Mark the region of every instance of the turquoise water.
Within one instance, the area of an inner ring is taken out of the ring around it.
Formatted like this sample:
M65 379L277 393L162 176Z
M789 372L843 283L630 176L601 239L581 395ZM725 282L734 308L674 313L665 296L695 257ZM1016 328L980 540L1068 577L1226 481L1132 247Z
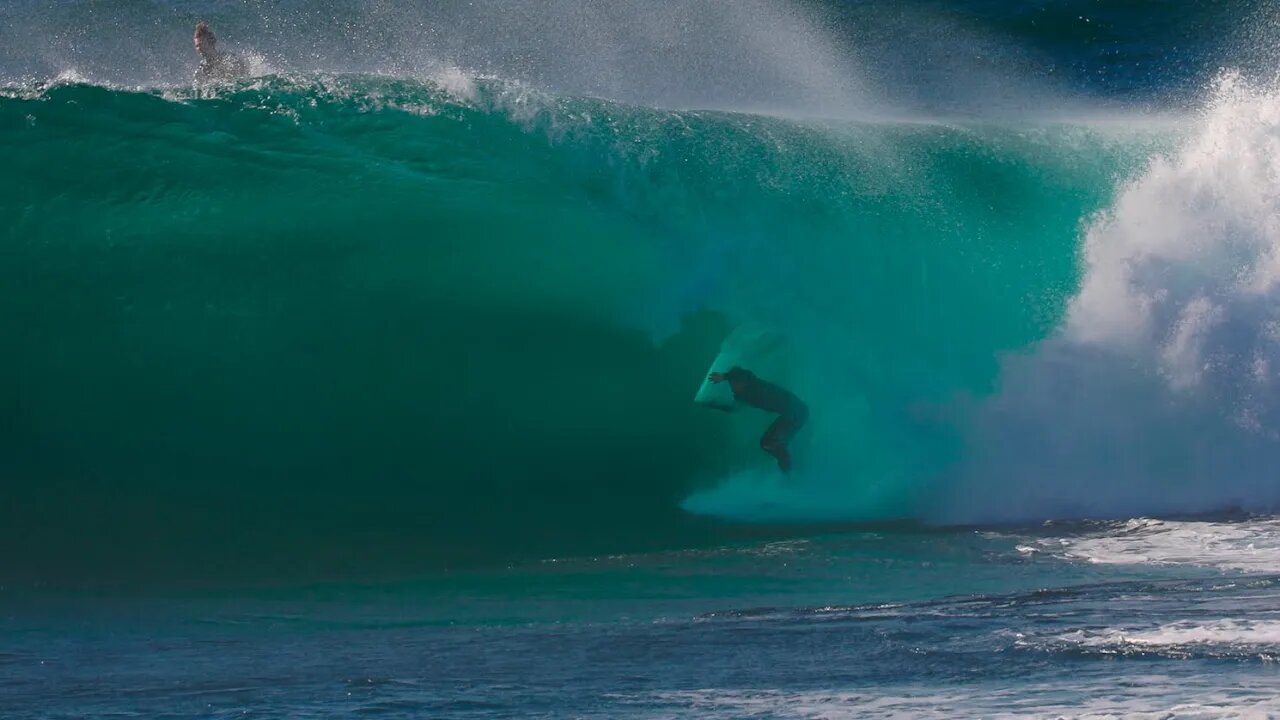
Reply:
M7 717L1260 717L1275 712L1276 618L1280 316L1280 95L1274 80L1276 13L1266 5L1232 4L1170 12L1162 3L666 3L401 4L393 2L60 4L18 1L0 11L0 371L11 380L0 401L0 715ZM786 478L757 446L766 413L716 413L693 398L721 352L797 393L812 411ZM250 78L192 88L189 26L202 17L254 68Z
M434 83L345 77L310 81L267 78L205 98L69 84L13 92L0 106L15 180L4 196L11 225L4 250L9 336L22 339L2 362L21 379L18 427L5 458L22 500L3 524L35 568L189 565L193 552L215 564L291 557L295 542L366 560L406 543L416 546L409 563L446 564L518 554L678 546L712 532L680 511L679 500L736 469L768 466L754 450L753 418L734 423L692 405L690 399L728 329L744 320L784 329L792 368L787 381L814 409L810 479L834 488L837 506L812 518L803 506L782 520L921 519L930 481L957 450L957 434L926 407L993 388L999 352L1023 347L1053 330L1078 279L1077 221L1100 209L1164 134L1057 124L1019 127L785 120L727 113L659 111L594 100L556 98L497 81L476 81L453 93Z

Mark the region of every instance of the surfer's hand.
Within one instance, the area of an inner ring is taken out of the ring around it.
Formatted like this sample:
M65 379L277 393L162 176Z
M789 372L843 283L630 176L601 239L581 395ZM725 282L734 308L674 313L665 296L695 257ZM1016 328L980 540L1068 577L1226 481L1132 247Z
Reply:
M713 383L719 383L723 381L726 377L724 373L718 372L714 372L709 375L709 381Z

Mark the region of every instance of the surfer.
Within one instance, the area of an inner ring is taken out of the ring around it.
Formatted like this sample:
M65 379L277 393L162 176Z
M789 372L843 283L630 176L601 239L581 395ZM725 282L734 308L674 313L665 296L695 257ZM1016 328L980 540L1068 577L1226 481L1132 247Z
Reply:
M719 383L727 380L736 400L768 412L776 413L780 416L770 425L761 438L760 445L763 450L775 457L781 470L786 474L791 468L791 456L787 445L808 420L808 407L794 394L778 385L761 379L750 371L735 366L726 372L714 372L709 377L710 382Z
M195 27L193 39L195 49L202 59L195 75L195 80L198 84L213 81L222 81L234 79L248 74L248 66L243 58L221 51L217 47L217 40L207 22L201 20Z

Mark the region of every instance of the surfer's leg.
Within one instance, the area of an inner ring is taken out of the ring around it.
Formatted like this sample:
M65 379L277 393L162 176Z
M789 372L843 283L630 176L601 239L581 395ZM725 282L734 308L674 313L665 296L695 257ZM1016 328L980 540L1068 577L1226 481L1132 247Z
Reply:
M796 430L796 425L794 419L785 415L777 418L769 427L761 438L760 445L763 450L776 458L782 472L787 473L791 468L791 458L787 445Z
M791 456L789 450L785 447L780 447L772 453L777 460L779 468L783 474L789 474L792 466Z

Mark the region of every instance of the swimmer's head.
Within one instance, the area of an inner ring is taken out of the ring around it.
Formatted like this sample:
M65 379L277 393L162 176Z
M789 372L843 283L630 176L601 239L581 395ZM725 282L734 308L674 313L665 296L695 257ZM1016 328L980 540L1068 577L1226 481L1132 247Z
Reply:
M193 40L196 51L202 56L206 58L217 54L216 43L216 38L206 22L201 21L196 24Z

